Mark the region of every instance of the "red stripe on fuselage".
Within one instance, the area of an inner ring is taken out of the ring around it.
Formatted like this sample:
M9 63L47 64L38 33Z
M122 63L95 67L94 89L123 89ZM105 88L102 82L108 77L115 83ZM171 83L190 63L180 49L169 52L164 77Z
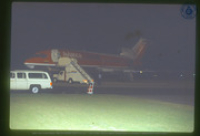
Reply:
M63 51L60 51L62 57L68 57L77 59L78 64L81 65L88 65L92 66L93 65L98 66L102 66L123 67L128 67L130 64L131 60L129 59L123 58L119 56L113 55L104 54L88 52L82 52L76 51L67 50Z
M61 50L59 50L61 57L67 57L76 59L79 65L87 66L92 67L92 66L109 67L127 67L133 64L133 60L122 57L115 55L103 54L99 53L95 53L83 51L62 50ZM26 60L25 63L29 63L29 64L33 63L44 64L57 64L57 61L56 63L52 61L51 54L51 50L48 50L36 53L36 54L40 55L43 54L47 56L45 57L34 57Z

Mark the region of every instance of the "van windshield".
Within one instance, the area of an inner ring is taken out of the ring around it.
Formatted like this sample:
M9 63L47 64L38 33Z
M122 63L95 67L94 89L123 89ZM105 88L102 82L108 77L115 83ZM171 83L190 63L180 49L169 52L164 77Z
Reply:
M44 73L30 73L28 74L29 78L36 78L39 79L37 78L42 79L47 79L48 78L46 74Z
M11 72L10 74L10 78L15 78L15 74Z

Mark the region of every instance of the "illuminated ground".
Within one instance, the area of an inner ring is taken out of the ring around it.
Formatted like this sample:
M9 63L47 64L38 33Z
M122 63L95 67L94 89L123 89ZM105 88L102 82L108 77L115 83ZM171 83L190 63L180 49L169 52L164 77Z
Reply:
M146 99L134 96L123 95L105 94L96 94L92 95L82 94L43 93L39 94L21 93L15 93L11 95L10 120L10 128L13 129L44 130L79 130L116 131L127 131L136 132L140 131L151 132L192 132L194 125L194 107L191 105L178 104L167 102L163 102L159 100Z

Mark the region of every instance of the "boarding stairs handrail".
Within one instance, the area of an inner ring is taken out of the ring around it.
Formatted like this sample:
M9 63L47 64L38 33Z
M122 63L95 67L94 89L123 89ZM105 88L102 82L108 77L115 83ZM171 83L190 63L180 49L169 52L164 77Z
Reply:
M76 68L81 75L89 81L89 83L93 83L93 81L89 74L87 74L83 68L77 63L73 61L69 62Z

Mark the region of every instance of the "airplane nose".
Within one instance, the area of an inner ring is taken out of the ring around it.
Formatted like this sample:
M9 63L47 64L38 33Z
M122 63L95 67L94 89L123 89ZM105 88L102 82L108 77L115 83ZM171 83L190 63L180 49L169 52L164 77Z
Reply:
M30 60L26 60L24 63L24 66L25 64L28 68L33 69L35 66L30 63Z
M35 66L33 65L26 65L28 68L33 69L34 69Z
M25 64L28 68L32 69L36 66L26 63L25 61L24 66Z

